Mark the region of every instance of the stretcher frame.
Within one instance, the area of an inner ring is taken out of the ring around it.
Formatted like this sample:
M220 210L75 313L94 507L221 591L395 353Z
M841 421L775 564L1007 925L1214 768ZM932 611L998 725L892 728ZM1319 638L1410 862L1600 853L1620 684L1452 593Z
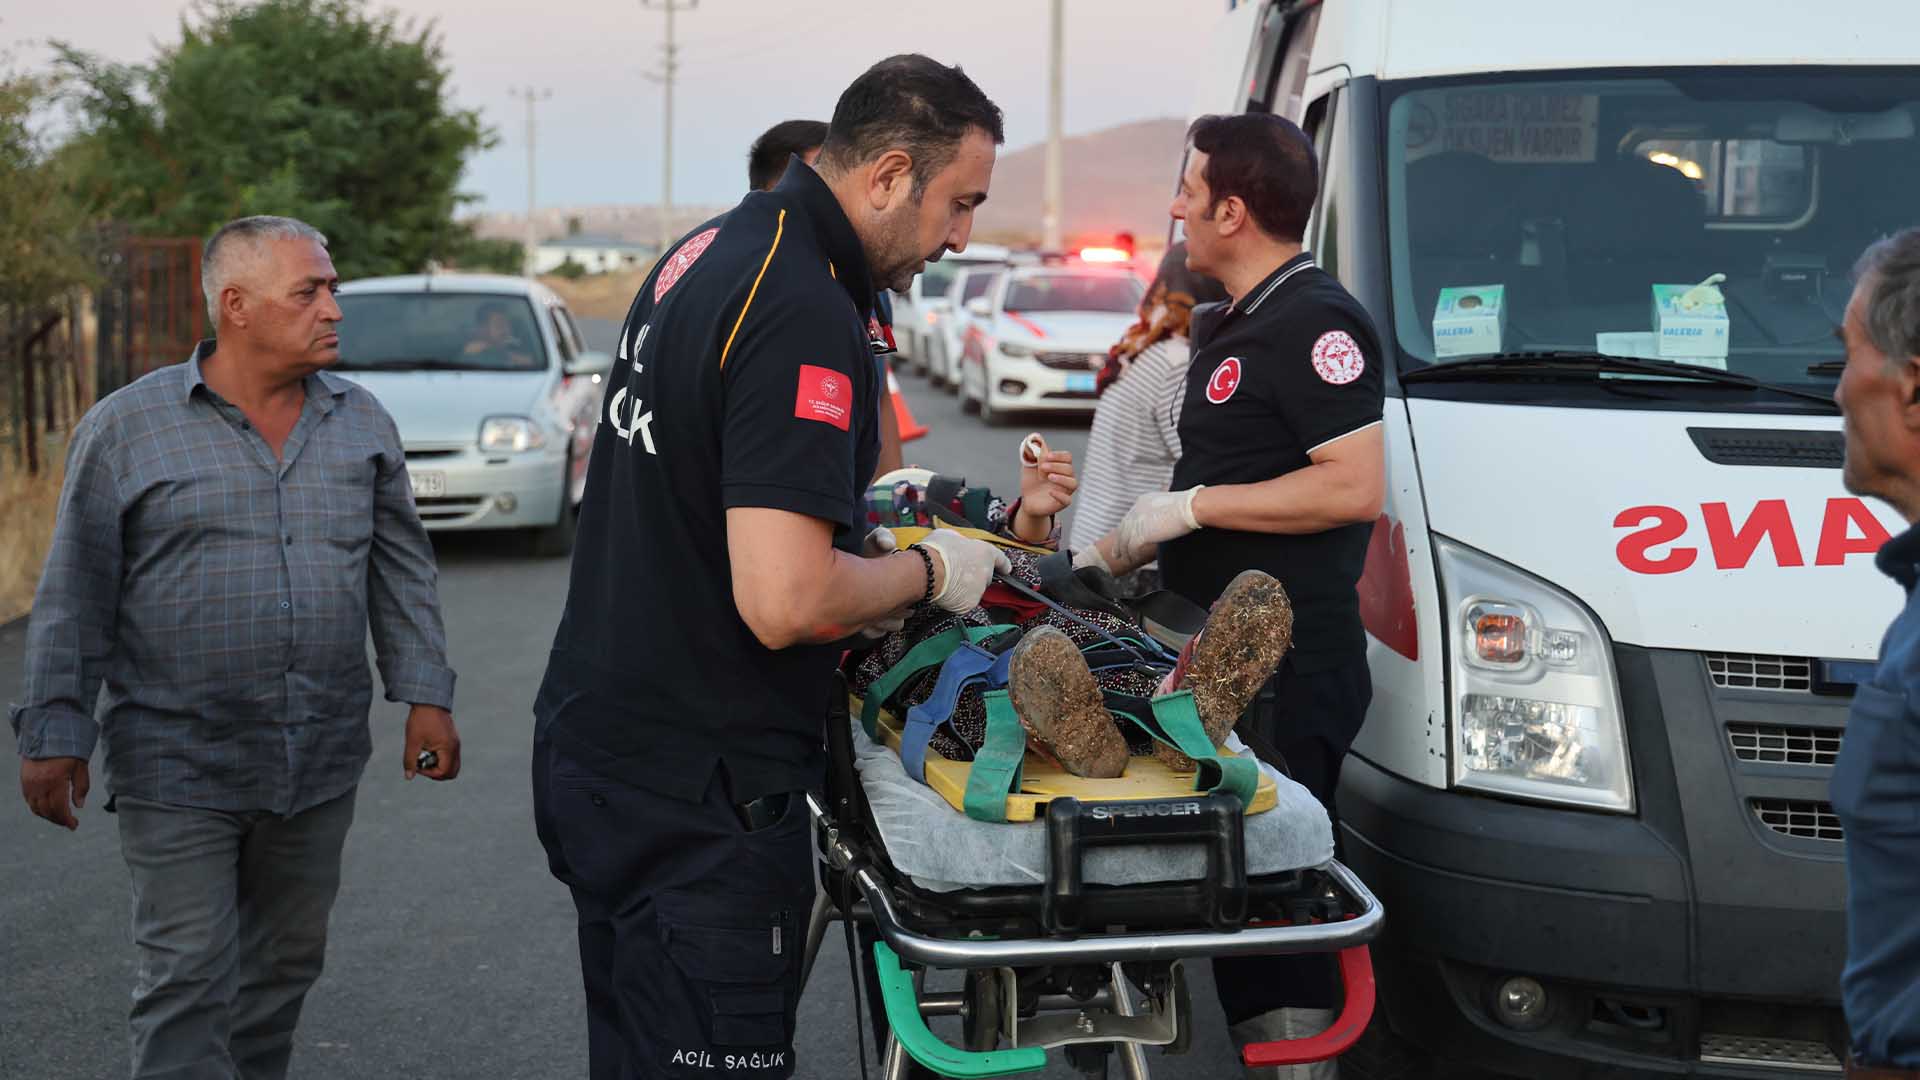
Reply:
M1249 878L1245 873L1243 812L1236 797L1223 793L1124 803L1085 803L1062 795L1043 805L1050 854L1047 884L1038 888L989 888L939 894L920 888L893 866L868 814L854 763L847 697L842 691L827 719L829 775L825 802L809 796L823 883L809 920L803 960L803 984L833 921L872 928L877 940L871 949L889 1029L879 1075L886 1080L911 1080L914 1061L938 1075L964 1078L1016 1075L1045 1067L1047 1052L1060 1048L1084 1076L1103 1077L1115 1057L1126 1080L1145 1080L1151 1075L1145 1047L1183 1053L1192 1035L1183 963L1222 956L1336 953L1345 991L1343 1007L1328 1030L1308 1038L1248 1044L1242 1062L1255 1067L1325 1060L1346 1051L1367 1027L1375 1001L1368 944L1381 932L1384 908L1357 876L1340 863ZM1208 849L1208 874L1200 881L1113 886L1084 885L1079 858L1091 847L1132 843L1200 843ZM928 1031L926 1017L961 1015L968 1047L953 1047ZM959 995L926 993L925 971L965 971L966 987Z

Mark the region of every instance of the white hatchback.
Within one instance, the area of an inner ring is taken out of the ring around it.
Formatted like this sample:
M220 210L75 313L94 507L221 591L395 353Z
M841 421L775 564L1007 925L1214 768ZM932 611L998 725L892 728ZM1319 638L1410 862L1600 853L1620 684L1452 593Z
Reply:
M393 416L402 440L420 517L429 530L503 529L524 531L533 554L560 555L570 552L605 373L612 367L609 355L587 350L569 310L557 294L535 281L506 276L441 274L364 279L341 288L341 361L331 370L368 388Z
M976 409L989 424L1011 411L1046 409L1090 412L1096 403L1096 378L1110 348L1135 319L1145 286L1128 270L1087 265L1018 267L1008 271L990 292L967 303L968 321L961 344L958 383L963 409Z

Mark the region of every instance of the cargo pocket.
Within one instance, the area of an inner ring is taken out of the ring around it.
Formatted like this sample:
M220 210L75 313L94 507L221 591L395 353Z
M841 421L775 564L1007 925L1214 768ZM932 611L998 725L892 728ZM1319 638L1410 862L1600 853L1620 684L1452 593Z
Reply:
M690 1001L711 1047L717 1048L784 1048L789 1044L788 1016L799 946L794 933L794 915L770 898L662 893L656 900L663 947L686 981Z

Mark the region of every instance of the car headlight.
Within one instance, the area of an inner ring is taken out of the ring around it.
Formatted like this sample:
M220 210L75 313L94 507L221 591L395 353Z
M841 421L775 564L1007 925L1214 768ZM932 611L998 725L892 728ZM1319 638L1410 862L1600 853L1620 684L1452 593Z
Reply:
M1001 341L999 345L999 350L1002 354L1011 358L1026 358L1031 357L1035 354L1035 350L1027 346L1016 343Z
M1635 808L1623 715L1609 641L1593 617L1571 596L1541 580L1438 535L1434 544L1449 617L1450 710L1452 733L1452 784L1513 797L1629 813Z
M547 435L531 418L518 416L494 416L483 419L479 433L479 446L481 450L493 452L523 452L543 448L547 442Z

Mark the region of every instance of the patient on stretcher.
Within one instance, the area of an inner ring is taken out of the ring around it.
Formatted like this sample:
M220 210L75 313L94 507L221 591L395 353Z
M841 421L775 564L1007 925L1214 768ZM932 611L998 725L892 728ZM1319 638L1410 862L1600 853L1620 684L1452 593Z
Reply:
M1249 571L1234 580L1208 613L1204 626L1177 655L1152 640L1116 597L1113 580L1093 569L1071 570L1065 553L1046 555L1057 546L1057 529L1036 552L1009 546L1012 579L990 586L978 607L956 615L927 604L913 609L904 626L848 661L851 690L862 698L921 643L968 628L1011 627L977 642L983 650L1007 661L963 687L932 733L926 751L954 761L971 761L987 736L987 692L1005 689L1032 751L1083 777L1107 778L1121 775L1130 756L1153 754L1179 772L1195 767L1156 724L1154 699L1188 690L1206 739L1217 748L1279 663L1291 642L1292 610L1281 584L1264 573ZM983 490L920 470L901 470L881 478L869 491L869 521L880 527L973 527L1017 543L1011 531L1012 511ZM898 716L932 701L941 670L937 666L907 678L882 703ZM1035 468L1035 454L1022 452L1023 474Z

